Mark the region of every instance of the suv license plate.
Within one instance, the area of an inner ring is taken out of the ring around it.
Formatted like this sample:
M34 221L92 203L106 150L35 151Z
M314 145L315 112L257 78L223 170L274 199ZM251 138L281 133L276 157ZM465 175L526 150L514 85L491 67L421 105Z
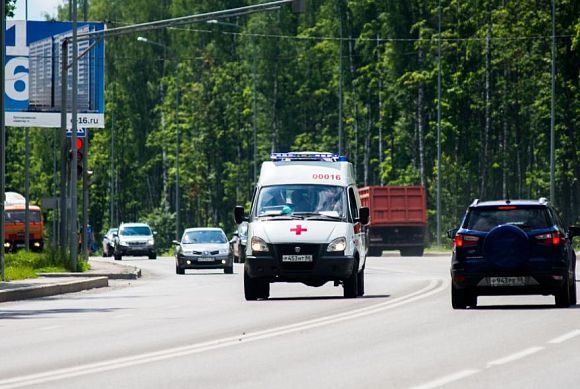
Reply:
M197 260L200 262L213 262L214 260L214 258L210 257L201 257Z
M312 255L283 255L282 257L282 261L285 262L312 262L313 260Z
M527 283L527 277L490 277L489 280L489 285L493 287L516 286L525 286Z

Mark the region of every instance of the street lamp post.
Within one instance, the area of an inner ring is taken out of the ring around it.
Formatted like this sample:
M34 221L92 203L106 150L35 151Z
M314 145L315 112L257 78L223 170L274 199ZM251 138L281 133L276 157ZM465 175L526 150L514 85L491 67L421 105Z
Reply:
M176 221L175 236L176 240L180 240L180 188L179 184L180 180L180 169L179 162L180 140L179 117L179 70L176 71L176 98L175 109L176 141L175 156L176 178L175 210L176 212ZM166 50L173 50L166 45L158 42L152 41L144 37L139 36L136 40L160 47Z
M250 36L252 48L252 109L253 113L252 120L252 140L253 148L252 152L253 166L253 185L255 185L257 181L257 107L256 84L256 47L254 39ZM240 25L232 23L218 21L217 19L207 20L207 24L216 24L235 27L235 28L239 29L243 28Z

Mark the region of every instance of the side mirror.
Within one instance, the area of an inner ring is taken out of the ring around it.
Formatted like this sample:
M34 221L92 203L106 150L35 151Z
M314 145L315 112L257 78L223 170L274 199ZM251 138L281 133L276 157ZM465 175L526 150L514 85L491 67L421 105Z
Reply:
M458 228L454 228L447 231L447 234L448 238L453 239L454 239L459 229Z
M112 234L112 237L118 237L118 232L117 234L116 232Z
M236 224L240 224L243 222L248 220L248 219L244 214L244 207L242 206L236 206L234 209L234 217Z
M369 221L370 211L368 207L361 207L359 211L359 216L358 221L363 225L365 225L369 223Z
M575 237L580 236L580 226L570 226L568 231L568 235L569 239L573 239Z
M172 243L173 244L177 246L178 245L180 245L180 242L176 240L173 240Z

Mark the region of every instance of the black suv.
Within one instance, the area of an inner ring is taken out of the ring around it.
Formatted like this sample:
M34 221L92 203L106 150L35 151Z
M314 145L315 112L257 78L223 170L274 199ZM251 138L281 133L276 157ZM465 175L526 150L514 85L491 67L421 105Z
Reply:
M451 292L452 305L454 309L464 309L469 306L476 307L478 295L516 295L529 294L554 295L556 306L565 307L576 304L576 283L575 275L576 257L571 242L572 238L580 234L580 227L572 227L566 232L556 210L544 199L536 200L474 201L467 210L459 228L448 231L448 236L454 240L454 249L452 257L451 274L452 279Z

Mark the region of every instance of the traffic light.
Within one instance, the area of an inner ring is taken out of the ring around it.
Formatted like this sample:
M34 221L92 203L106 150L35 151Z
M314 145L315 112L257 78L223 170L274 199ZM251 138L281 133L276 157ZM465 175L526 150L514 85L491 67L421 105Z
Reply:
M83 150L84 142L82 138L77 138L76 142L77 162L77 178L81 178L83 173ZM68 152L69 163L72 163L73 158L72 149Z
M76 139L77 159L77 178L81 179L83 172L83 150L84 142L82 138L78 138Z

